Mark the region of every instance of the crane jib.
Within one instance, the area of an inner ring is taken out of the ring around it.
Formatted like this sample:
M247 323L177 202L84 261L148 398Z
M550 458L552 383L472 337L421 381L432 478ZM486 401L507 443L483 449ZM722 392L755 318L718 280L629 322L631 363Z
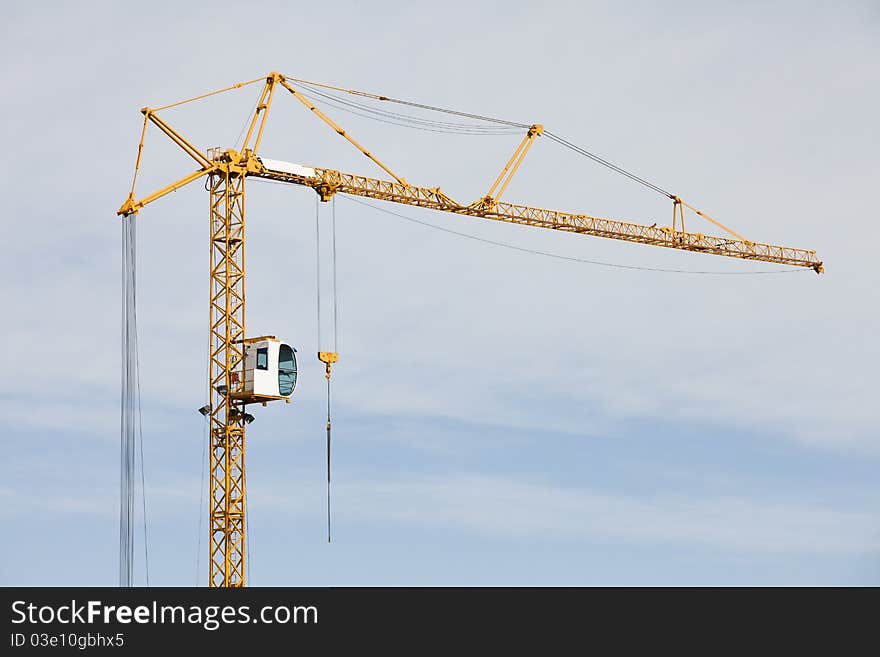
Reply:
M503 202L489 206L476 204L464 205L455 202L436 188L429 188L340 172L335 170L310 167L260 157L263 170L250 174L260 178L312 187L322 193L342 193L447 212L507 222L688 251L822 270L822 262L816 258L816 251L748 241L609 219Z

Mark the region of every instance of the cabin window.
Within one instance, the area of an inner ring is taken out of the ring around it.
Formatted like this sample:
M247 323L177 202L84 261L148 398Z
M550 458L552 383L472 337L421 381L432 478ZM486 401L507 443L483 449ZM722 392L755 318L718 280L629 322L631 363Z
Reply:
M293 349L287 344L281 344L279 348L279 358L278 371L279 391L280 395L287 396L291 394L296 384L297 376L297 367L295 353Z
M268 348L258 348L256 358L256 369L261 370L268 370Z

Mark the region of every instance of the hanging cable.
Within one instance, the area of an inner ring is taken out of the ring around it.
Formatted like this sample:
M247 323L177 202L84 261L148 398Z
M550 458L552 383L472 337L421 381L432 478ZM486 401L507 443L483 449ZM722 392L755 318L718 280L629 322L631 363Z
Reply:
M211 366L213 346L209 340L206 352L204 383L205 404L198 411L204 419L204 428L202 434L200 497L196 559L196 568L194 586L198 587L199 578L203 524L205 518L204 514L206 486L206 480L209 468L208 461L208 450L212 440L212 434L211 399L212 395L211 378ZM209 263L214 246L209 243ZM206 190L209 183L210 176L206 180ZM209 284L209 296L211 291L211 285ZM209 553L209 564L211 556Z
M322 308L321 297L322 278L321 261L321 227L320 214L321 202L316 196L316 211L317 311L318 335L318 360L325 364L325 376L327 383L327 421L326 425L327 475L327 533L328 543L331 542L331 431L332 427L331 414L331 390L330 385L332 364L338 362L338 316L336 260L335 194L330 201L330 209L328 225L330 232L329 258L330 274L329 278L331 303L330 304L330 321L332 338L328 345L333 351L322 350L323 333L321 329Z
M331 400L330 377L330 365L327 364L326 374L327 386L327 413L326 436L327 477L327 535L328 543L331 543Z
M204 519L204 502L206 485L205 484L208 467L208 461L207 457L208 449L208 444L210 440L210 418L206 415L204 424L202 457L201 462L200 502L199 511L198 533L197 540L196 565L195 581L194 586L198 587L199 576L203 525Z
M331 271L333 326L333 353L338 355L338 308L337 285L336 238L336 195L331 200ZM331 517L331 475L330 463L331 455L331 418L330 363L328 362L326 367L327 391L327 506L328 536L328 544L331 539L330 525Z
M122 217L122 330L120 448L120 505L119 586L124 587L134 586L136 529L136 500L138 484L140 485L143 539L144 581L148 587L150 582L143 429L137 321L136 272L136 215L130 214ZM140 468L138 483L138 459Z
M134 554L134 504L135 454L138 424L137 351L136 318L136 215L130 214L122 217L122 280L121 393L120 436L120 502L119 549L119 586L128 587L133 586Z
M316 292L317 302L316 306L317 344L320 349L322 339L321 322L321 259L320 216L320 197L316 195L315 200L316 234Z
M247 572L246 574L250 585L254 585L253 557L252 558L251 540L252 528L250 524L249 513L249 508L247 496L244 497L244 513L245 541ZM246 482L246 471L242 470L243 489L247 491Z
M146 498L143 427L140 380L139 352L136 348L135 354L136 368L136 392L138 419L138 435L140 463L143 531L144 565L146 586L150 587L150 580L148 540ZM134 312L135 318L135 343L137 343L136 305Z
M336 198L335 194L331 201L331 276L333 312L333 348L334 352L338 352L338 310L337 287L337 271L336 258L337 254L336 247Z
M788 269L749 271L739 272L671 269L626 265L562 255L518 246L507 243L491 240L440 226L380 207L350 196L343 196L347 202L353 202L379 212L399 218L418 225L475 241L516 251L562 260L611 268L620 269L666 273L705 275L736 275L740 276L800 273L811 271L807 269Z

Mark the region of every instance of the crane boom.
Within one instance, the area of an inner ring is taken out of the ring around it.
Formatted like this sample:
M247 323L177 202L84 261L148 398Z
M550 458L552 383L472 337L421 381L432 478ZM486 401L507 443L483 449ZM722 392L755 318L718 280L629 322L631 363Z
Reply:
M262 168L252 173L255 177L313 187L321 195L341 193L494 220L683 250L786 265L807 267L822 271L822 263L816 256L816 251L688 232L667 227L652 226L512 203L498 202L488 206L478 203L466 205L459 204L436 188L422 187L320 168L299 167L300 173L275 170L265 166L261 160Z
M523 139L485 195L470 204L461 204L438 189L410 184L369 151L292 84L304 81L274 73L157 108L142 108L144 120L130 193L116 214L128 217L136 216L143 207L203 177L208 177L211 256L210 271L210 401L200 411L209 416L210 436L210 536L209 585L233 587L245 586L246 528L245 425L254 418L246 413L246 404L256 401L242 392L246 337L245 322L245 179L249 177L310 187L326 202L339 193L487 219L708 254L808 268L820 273L824 268L815 251L750 241L679 198L616 167L611 167L661 192L674 202L672 226L647 225L499 201L532 145L543 133L561 141L538 124L528 126L315 83L310 84L380 101L388 101L528 129ZM331 129L394 179L388 180L269 159L257 155L278 86L285 89ZM240 150L215 148L202 152L156 113L160 111L262 81L263 85ZM196 162L200 168L150 194L137 199L135 187L148 123L152 123ZM728 234L724 237L684 231L684 208L688 208ZM326 352L321 360L329 364Z

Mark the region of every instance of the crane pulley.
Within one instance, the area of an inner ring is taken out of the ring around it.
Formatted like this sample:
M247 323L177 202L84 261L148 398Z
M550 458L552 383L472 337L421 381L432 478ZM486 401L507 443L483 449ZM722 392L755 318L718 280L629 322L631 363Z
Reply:
M209 585L214 586L243 586L245 582L245 483L244 472L245 404L285 398L283 394L248 395L241 391L246 377L245 331L244 292L245 181L249 177L309 187L317 193L316 203L332 201L336 194L346 194L462 215L681 250L811 269L820 274L824 266L815 251L751 241L672 193L580 147L537 124L515 122L294 78L274 73L157 108L142 108L144 118L130 193L116 213L129 219L149 204L198 179L207 177L210 203L211 249L211 383L216 395L204 409L211 415L211 533ZM389 123L439 132L463 132L469 134L507 134L524 130L524 137L485 195L472 202L461 203L436 187L415 185L400 176L318 107L318 98L342 110L374 116ZM648 225L513 203L501 199L530 149L543 136L667 197L674 204L671 226ZM391 178L378 178L262 157L260 148L272 104L278 91L283 89ZM199 149L166 122L159 111L263 82L240 149L224 148ZM135 188L148 124L153 124L198 164L195 171L139 199ZM339 360L334 336L332 350L322 350L319 328L318 358L325 366L327 385L327 479L328 541L330 537L330 392L331 366ZM362 105L360 99L383 105L443 113L455 120L437 121ZM685 231L685 208L723 232L721 236ZM295 383L295 358L283 370L279 354L279 378L276 389L292 391L291 372ZM335 304L335 273L332 280L332 295Z

